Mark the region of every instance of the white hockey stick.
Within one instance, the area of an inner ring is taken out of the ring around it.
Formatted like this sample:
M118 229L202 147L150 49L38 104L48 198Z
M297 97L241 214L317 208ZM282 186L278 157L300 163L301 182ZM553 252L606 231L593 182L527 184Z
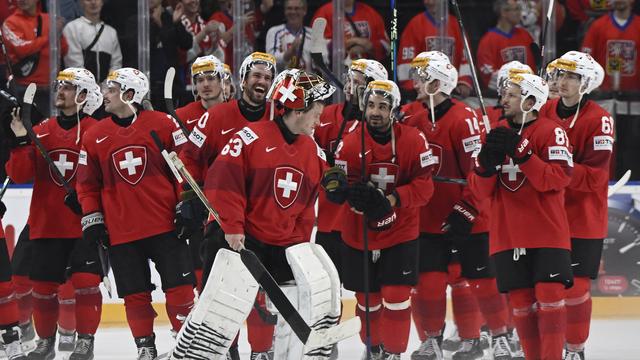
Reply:
M622 187L626 185L626 184L629 180L631 175L631 171L630 169L625 172L625 174L614 184L608 187L608 193L607 197L609 197L618 192Z

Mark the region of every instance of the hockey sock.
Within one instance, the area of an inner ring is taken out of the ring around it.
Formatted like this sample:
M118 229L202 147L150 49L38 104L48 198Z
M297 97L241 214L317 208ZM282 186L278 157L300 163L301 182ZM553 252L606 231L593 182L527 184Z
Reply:
M273 337L275 326L264 321L258 312L254 307L249 314L247 321L248 340L253 352L265 352L271 349L273 341ZM266 308L266 296L264 292L259 291L256 300L259 307L265 311L269 311Z
M34 324L36 332L40 338L46 338L54 336L56 333L56 328L59 312L59 306L57 298L57 292L60 285L58 283L52 282L33 281L33 310Z
M371 337L370 342L371 346L378 346L382 344L382 340L380 328L380 323L382 312L382 301L380 293L369 293L369 310L370 332ZM356 309L356 314L361 320L362 326L360 332L361 341L366 345L366 335L365 312L366 309L365 304L365 294L357 292L355 295L357 300Z
M560 283L537 283L535 286L535 293L538 303L538 328L541 341L541 360L552 360L561 359L565 340L566 324L565 289L564 285Z
M410 295L411 287L403 285L396 285L394 286L382 286L382 294L383 304L381 324L381 338L384 349L392 353L400 354L406 351L408 342L411 322Z
M507 307L507 311L508 315L507 320L507 327L510 331L511 330L515 328L515 325L513 317L513 309L510 303L510 299L508 295L509 294L501 294Z
M455 283L451 283L451 287L452 307L454 319L458 327L459 336L463 339L476 339L480 337L480 328L482 325L483 321L476 298L473 294L467 281L463 278L459 278Z
M128 324L134 338L147 337L153 335L153 327L154 319L157 315L151 304L151 291L147 292L142 292L124 296L125 310Z
M443 272L428 272L420 274L419 281L417 288L417 292L412 299L418 313L418 317L421 321L421 326L425 334L429 336L437 336L441 335L442 330L446 314L446 299L447 273Z
M173 288L167 289L165 293L166 297L166 310L174 331L178 332L194 304L194 300L193 285L183 285Z
M526 289L520 289L509 291L510 302L513 309L513 315L514 323L518 333L526 358L540 360L540 355L541 347L538 329L538 322L535 304L535 294L533 289L530 288Z
M10 327L9 325L18 323L19 317L18 305L15 296L14 290L11 281L6 281L4 282L0 282L0 326L6 326Z
M507 326L509 315L509 311L504 296L498 292L497 286L495 278L486 278L482 279L468 279L471 286L471 290L474 294L477 300L479 307L493 336L507 333Z
M422 325L422 320L421 313L418 306L416 302L418 301L417 290L414 288L411 293L411 300L412 304L411 309L412 320L418 334L420 342L424 342L427 338L426 333Z
M95 335L100 322L102 309L102 295L100 291L99 286L101 279L99 275L91 273L74 273L71 279L75 289L76 307L75 311L78 334L86 334Z
M14 287L16 295L16 299L18 304L19 316L19 320L20 324L24 324L30 322L31 320L33 310L32 281L26 276L13 275L12 280Z
M195 269L194 272L196 279L196 288L199 294L201 294L203 289L203 270L201 269Z
M567 322L566 340L568 348L573 351L582 351L589 335L592 308L591 289L591 280L587 277L575 277L573 286L566 291L566 300Z
M60 330L66 333L73 333L76 329L76 315L75 317L76 307L75 290L73 284L69 280L61 285L58 290L59 315L58 324Z

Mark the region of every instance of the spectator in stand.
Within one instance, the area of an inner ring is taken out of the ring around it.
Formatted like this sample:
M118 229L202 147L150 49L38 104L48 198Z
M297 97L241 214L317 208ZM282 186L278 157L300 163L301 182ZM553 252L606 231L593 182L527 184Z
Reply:
M345 14L344 19L344 41L346 53L345 65L350 67L352 60L363 58L368 59L372 59L383 62L389 51L390 45L384 21L380 14L372 7L366 4L362 1L350 0L345 0L344 3ZM333 38L333 2L329 2L319 8L314 15L313 20L317 18L322 18L326 19L327 23L324 36L327 40Z
M58 0L60 9L60 16L64 18L65 24L78 18L83 15L83 10L80 4L81 0Z
M582 51L591 54L597 62L603 65L606 74L604 82L601 86L601 90L640 91L640 63L638 59L638 48L640 44L640 18L632 13L632 7L634 0L612 0L613 11L601 17L594 21L585 36L582 46Z
M69 50L64 58L65 67L76 67L85 68L92 72L98 84L105 80L110 70L118 69L122 67L122 55L118 39L116 30L102 21L100 15L103 5L103 0L79 0L83 10L83 16L70 22L64 27L63 32L69 46Z
M49 97L50 93L49 70L49 15L40 11L36 0L22 0L17 2L17 10L7 18L2 26L2 33L15 78L17 97L21 98L28 85L33 82L39 87L34 101L46 117L49 113ZM61 54L65 55L67 48L67 43L62 35L60 43ZM56 33L61 34L63 22L61 18L57 25Z
M15 11L16 7L16 0L7 0L5 1L0 1L0 24L2 23Z
M299 68L311 72L312 70L312 64L310 56L311 36L311 29L304 26L304 19L307 13L307 0L285 0L284 15L287 22L270 28L267 33L265 46L266 52L275 56L277 64L278 72L280 72L287 68Z
M442 52L448 56L451 64L458 69L459 77L457 86L454 92L464 97L470 96L472 89L472 82L470 68L464 55L463 42L457 21L450 13L446 21L447 37L443 38L438 37L439 25L435 15L439 13L440 0L424 0L425 11L412 18L402 33L398 54L398 79L402 88L407 91L413 91L413 86L410 77L411 61L421 52L438 50Z
M477 55L477 63L483 87L495 90L497 89L496 81L500 67L504 64L513 61L518 61L529 66L536 72L534 56L530 46L534 41L530 34L524 29L518 26L520 21L521 6L517 0L495 0L493 6L494 11L497 15L498 19L495 27L490 29L481 39L478 46Z
M193 38L192 46L186 53L186 58L182 59L187 71L190 64L198 57L208 55L213 55L220 59L224 54L219 45L219 34L225 30L220 22L216 21L208 21L206 24L200 14L200 0L180 0L175 7L173 17L179 19L179 23Z
M611 0L566 0L565 5L567 9L569 17L582 23L588 22L590 20L598 17L611 10L612 9Z

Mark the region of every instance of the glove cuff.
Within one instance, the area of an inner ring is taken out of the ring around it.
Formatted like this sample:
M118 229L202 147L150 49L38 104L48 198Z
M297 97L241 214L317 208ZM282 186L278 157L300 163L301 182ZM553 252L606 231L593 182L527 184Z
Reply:
M104 217L102 213L100 212L95 212L85 216L81 219L81 223L82 231L84 231L90 227L92 226L101 224L104 225Z
M478 214L478 212L473 206L466 202L466 201L463 200L453 205L453 210L461 215L470 223L474 223L476 218Z
M371 230L376 231L382 231L386 230L390 228L397 218L396 212L392 211L391 213L381 219L377 220L371 220L371 218L368 222L368 226Z
M521 164L527 161L532 156L532 152L530 149L528 152L524 154L524 156L512 158L515 165Z

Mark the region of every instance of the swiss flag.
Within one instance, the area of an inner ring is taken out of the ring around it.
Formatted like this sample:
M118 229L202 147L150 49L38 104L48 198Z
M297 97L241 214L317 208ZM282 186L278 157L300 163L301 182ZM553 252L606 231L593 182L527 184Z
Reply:
M125 181L132 185L136 185L143 177L146 169L147 161L147 152L145 146L136 146L132 145L123 148L113 153L112 156L113 164L116 171Z
M65 181L70 182L75 175L77 170L78 161L79 157L79 153L76 151L68 149L57 149L51 151L48 153L53 163L65 180ZM59 186L62 186L62 184L54 174L54 170L49 166L49 172L53 182Z
M512 159L509 157L509 163L502 165L499 171L499 178L500 182L504 187L513 192L517 191L524 183L526 179L526 177L523 172L519 168L519 166L514 164Z
M375 184L377 188L381 189L385 194L391 194L395 189L398 177L399 171L399 166L396 164L385 162L380 162L378 163L373 163L369 164L367 170L369 175L369 179Z
M276 201L281 208L285 209L291 206L295 201L299 193L300 188L304 176L302 172L292 167L276 167L274 174L274 189L273 189Z

